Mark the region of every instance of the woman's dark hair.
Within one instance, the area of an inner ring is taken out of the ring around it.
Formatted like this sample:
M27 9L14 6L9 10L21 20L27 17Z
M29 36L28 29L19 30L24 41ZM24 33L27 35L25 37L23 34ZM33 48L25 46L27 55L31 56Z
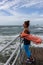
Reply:
M23 22L25 23L27 27L29 26L30 22L29 20Z

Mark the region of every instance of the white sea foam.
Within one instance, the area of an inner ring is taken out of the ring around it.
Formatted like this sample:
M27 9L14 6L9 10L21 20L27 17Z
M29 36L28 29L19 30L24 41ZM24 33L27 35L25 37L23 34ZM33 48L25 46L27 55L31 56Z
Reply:
M18 35L19 34L12 36L0 36L0 50L9 42L16 38ZM15 47L14 46L14 45L10 46L9 48L15 48L17 45L15 45Z
M9 42L18 36L19 34L18 35L10 36L0 36L0 50ZM43 47L43 43L36 45L35 43L31 42L31 46L38 47ZM9 48L16 48L17 46L17 44L18 46L20 42L18 42L18 43L14 45L10 45ZM35 35L41 38L43 41L43 35Z
M9 42L17 37L19 34L12 36L0 36L0 51L5 45L6 44ZM1 55L5 55L6 52L8 55L10 50L12 52L14 51L11 49L16 49L17 47L20 43L21 42L17 42L16 44L11 45L5 49L5 53L4 53ZM31 41L31 46L38 47L43 47L43 43L37 45L32 42ZM43 35L35 35L41 38L42 39L43 39ZM0 63L0 65L3 65L3 63ZM7 43L5 42L7 41ZM10 41L9 41L9 40L10 40Z
M4 63L0 63L0 65L4 65Z
M39 27L39 28L36 29L41 30L43 29Z
M0 49L6 44L8 44L5 42L8 42L12 40L18 36L19 35L16 35L12 36L0 36ZM38 45L37 45L32 42L31 45L37 47L38 46L39 47L43 47L43 43ZM43 35L35 35L41 38L43 41Z

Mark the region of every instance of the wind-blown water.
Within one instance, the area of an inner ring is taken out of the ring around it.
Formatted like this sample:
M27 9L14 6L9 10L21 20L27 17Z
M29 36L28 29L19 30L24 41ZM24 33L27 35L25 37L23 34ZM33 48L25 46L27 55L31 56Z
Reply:
M0 50L9 42L15 38L15 36L19 34L23 29L23 27L21 26L0 26ZM5 51L6 52L0 53L0 58L1 56L0 61L2 62L4 60L6 60L6 56L8 58L16 47L17 47L17 44L13 44L9 46ZM36 35L37 35L43 39L43 27L37 26L31 26L30 29L30 33ZM43 47L43 44L39 45L34 45L36 44L31 43L32 46L39 47ZM3 60L3 58L4 58L4 59ZM2 58L2 61L1 60ZM6 61L4 61L4 62L5 62ZM1 65L1 64L0 63L0 65Z
M21 26L0 26L0 50L1 48L2 47L7 43L11 41L11 40L15 38L15 35L19 34L23 29L23 27ZM43 37L43 27L39 26L30 26L30 33L33 34L40 36L41 36L42 39Z
M0 35L4 36L9 35L9 36L14 35L20 33L23 29L23 27L21 26L0 26ZM39 26L30 26L30 32L34 34L36 34L43 35L43 27Z

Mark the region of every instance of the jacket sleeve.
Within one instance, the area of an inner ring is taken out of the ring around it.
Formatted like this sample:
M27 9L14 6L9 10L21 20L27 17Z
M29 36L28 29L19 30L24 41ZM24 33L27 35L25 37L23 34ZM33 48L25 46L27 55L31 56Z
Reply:
M41 38L37 37L38 36L34 36L31 34L27 34L23 32L22 31L21 37L34 42L37 43L41 43L42 42Z

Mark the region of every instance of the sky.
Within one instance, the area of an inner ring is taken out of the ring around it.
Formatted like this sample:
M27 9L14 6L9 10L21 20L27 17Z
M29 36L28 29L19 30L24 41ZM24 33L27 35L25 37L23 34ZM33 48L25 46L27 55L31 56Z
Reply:
M38 24L43 25L43 0L0 0L0 25L22 25L25 20L30 20L30 22L33 26L34 25Z

